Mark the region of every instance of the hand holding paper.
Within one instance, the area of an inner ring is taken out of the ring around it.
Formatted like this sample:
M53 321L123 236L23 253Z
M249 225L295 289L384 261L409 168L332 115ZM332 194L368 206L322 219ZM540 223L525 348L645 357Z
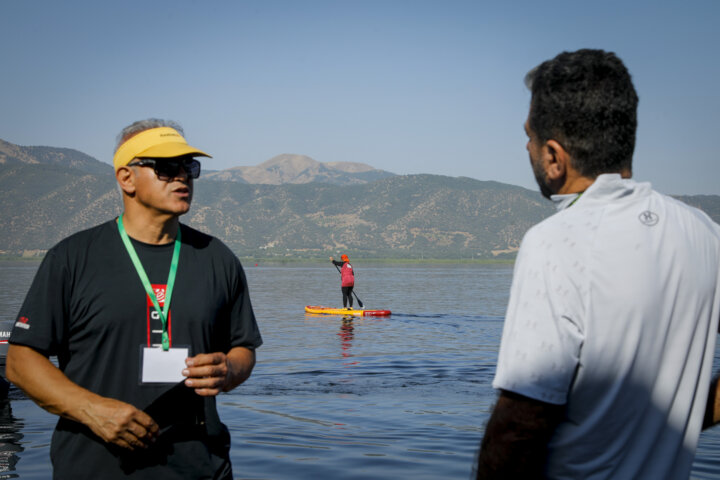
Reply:
M254 351L244 347L234 347L226 354L219 352L197 355L186 359L187 368L182 371L182 375L186 376L185 385L194 389L197 394L203 396L214 396L222 392L227 392L235 388L248 378L255 363L255 355Z

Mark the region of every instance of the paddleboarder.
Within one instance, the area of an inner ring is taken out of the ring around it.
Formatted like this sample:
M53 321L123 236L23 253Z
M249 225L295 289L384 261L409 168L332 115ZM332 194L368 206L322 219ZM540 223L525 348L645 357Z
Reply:
M349 261L349 257L345 254L341 254L341 261L336 261L331 255L330 260L335 266L340 268L341 278L341 288L343 299L343 308L352 309L353 303L352 293L354 286L354 271L352 266Z

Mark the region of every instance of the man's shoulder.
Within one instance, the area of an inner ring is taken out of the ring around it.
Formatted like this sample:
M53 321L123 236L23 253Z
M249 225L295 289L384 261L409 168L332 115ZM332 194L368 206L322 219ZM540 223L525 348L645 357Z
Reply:
M712 220L708 214L699 208L691 205L682 200L669 195L664 194L659 192L652 191L660 197L666 202L673 205L677 208L686 211L688 215L692 215L704 221L709 221L716 225L718 224Z
M542 220L528 229L523 238L523 243L525 244L549 242L559 235L567 235L568 231L567 226L573 220L567 216L567 210L562 210Z
M653 226L664 221L668 227L678 231L692 232L693 235L706 235L720 239L720 226L706 212L679 199L650 188L648 194L649 200L646 204L648 210L643 210L635 220L640 220L645 226Z
M565 264L587 255L592 245L597 225L601 220L603 211L590 209L577 209L573 207L559 211L529 228L523 236L518 254L518 259L557 264Z
M226 244L218 238L189 226L181 223L183 244L189 245L196 250L205 252L209 255L213 255L230 256L235 257L235 255Z
M215 237L194 228L186 224L181 223L182 235L183 241L194 244L205 245L209 245L214 241L218 241Z
M80 248L85 248L91 243L95 241L107 241L108 237L113 234L113 227L116 223L115 219L114 219L74 233L59 241L51 250L58 250Z
M578 244L590 246L598 228L605 224L613 224L615 229L619 225L653 222L660 221L663 216L671 219L676 228L692 228L696 234L706 233L720 238L720 226L716 223L704 212L675 198L652 189L649 184L639 184L632 195L622 196L601 201L594 198L588 202L583 202L583 197L575 205L557 212L531 227L523 237L522 245L527 249L541 249L547 253L557 250L564 252L569 244L577 248ZM678 222L686 226L681 227Z
M87 263L84 259L95 258L99 255L105 255L113 249L113 235L117 235L117 245L121 245L119 234L113 228L116 220L110 220L104 223L73 233L59 241L48 250L44 257L40 268L48 269L58 268L63 269L67 268L71 269L78 265Z

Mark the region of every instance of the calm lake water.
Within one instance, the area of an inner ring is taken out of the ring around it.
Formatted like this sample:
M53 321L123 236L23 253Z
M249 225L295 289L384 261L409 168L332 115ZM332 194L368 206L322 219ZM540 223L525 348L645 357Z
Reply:
M356 292L367 308L392 309L392 317L344 319L338 316L315 316L303 314L305 304L341 305L339 275L331 264L277 266L246 264L251 296L265 343L258 351L258 363L251 379L235 391L218 397L219 414L232 433L232 459L236 479L289 479L310 478L335 479L466 479L495 396L491 385L513 269L508 265L370 265L356 259ZM9 400L0 411L0 478L46 479L50 475L49 444L55 420L13 388ZM13 320L38 264L2 262L0 266L0 320ZM720 428L702 434L692 478L720 478Z

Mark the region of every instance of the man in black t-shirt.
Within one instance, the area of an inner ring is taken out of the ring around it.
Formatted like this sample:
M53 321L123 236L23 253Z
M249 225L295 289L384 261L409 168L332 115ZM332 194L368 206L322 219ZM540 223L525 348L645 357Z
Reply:
M238 259L221 241L179 223L178 217L190 209L194 180L200 173L200 163L193 157L209 155L188 145L176 123L153 119L133 123L121 132L114 159L116 178L123 195L124 213L118 218L62 240L47 253L22 306L11 336L7 362L7 377L45 409L60 416L50 447L55 478L233 478L229 457L230 435L218 416L214 397L238 386L250 376L255 362L255 349L263 344L251 305L245 275ZM59 369L47 357L57 355Z

